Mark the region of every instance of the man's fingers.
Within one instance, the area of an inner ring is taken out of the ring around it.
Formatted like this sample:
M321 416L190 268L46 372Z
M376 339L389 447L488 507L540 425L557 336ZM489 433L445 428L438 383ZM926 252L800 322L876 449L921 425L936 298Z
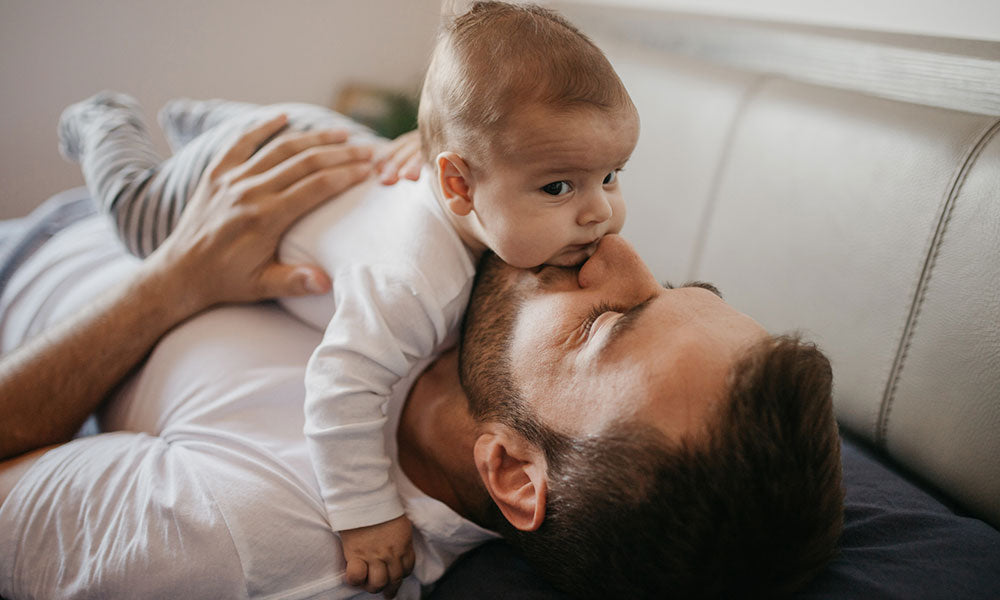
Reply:
M311 148L319 146L325 146L344 143L349 138L349 131L342 129L326 129L301 132L297 132L280 135L258 151L241 169L239 176L240 179L264 173L269 170Z
M332 283L328 275L317 267L305 265L289 265L274 263L265 268L259 278L259 296L265 298L273 298L320 294L328 292L331 288Z
M368 577L368 565L364 560L356 559L352 559L347 561L345 572L345 579L349 585L357 587L365 584Z
M371 148L366 146L358 146L341 144L312 147L293 156L255 178L254 183L259 182L260 188L273 192L280 192L302 180L309 175L318 171L342 165L370 160L371 154Z
M365 179L372 171L369 163L363 162L320 170L309 175L292 185L277 197L283 209L276 215L278 230L283 230L292 222L322 202Z
M282 129L287 124L287 115L279 114L256 125L242 134L227 148L221 153L217 157L206 171L214 177L241 164L253 155L256 150L269 138Z

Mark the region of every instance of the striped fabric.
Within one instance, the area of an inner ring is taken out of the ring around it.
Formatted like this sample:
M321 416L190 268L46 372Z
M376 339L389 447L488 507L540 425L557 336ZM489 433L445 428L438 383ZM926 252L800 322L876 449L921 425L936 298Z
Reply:
M60 150L65 157L80 164L88 188L99 207L113 218L120 236L131 253L145 258L162 243L175 226L202 173L214 156L251 125L282 112L288 115L290 129L300 131L323 128L346 128L351 130L351 140L372 140L375 136L370 130L340 114L316 105L288 103L264 106L219 100L197 101L182 99L169 102L160 113L161 126L175 154L165 161L155 150L143 119L141 107L130 96L112 92L103 92L65 109L59 123Z

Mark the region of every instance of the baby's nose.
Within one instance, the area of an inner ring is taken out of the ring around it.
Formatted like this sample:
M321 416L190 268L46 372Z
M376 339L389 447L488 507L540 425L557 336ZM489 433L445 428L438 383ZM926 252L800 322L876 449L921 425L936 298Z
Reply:
M614 214L614 210L611 203L604 193L599 193L591 197L580 212L577 219L578 225L584 226L603 223L611 219Z

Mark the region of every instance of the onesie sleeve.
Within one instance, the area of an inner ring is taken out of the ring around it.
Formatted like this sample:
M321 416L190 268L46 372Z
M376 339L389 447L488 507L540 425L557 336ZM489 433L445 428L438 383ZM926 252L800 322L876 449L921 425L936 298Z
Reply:
M402 515L404 510L395 486L389 474L391 462L386 441L387 402L393 386L423 359L430 356L447 335L450 324L434 291L419 273L384 267L358 267L337 271L333 276L335 311L322 340L310 359L306 374L305 431L309 451L331 527L337 531L381 523Z

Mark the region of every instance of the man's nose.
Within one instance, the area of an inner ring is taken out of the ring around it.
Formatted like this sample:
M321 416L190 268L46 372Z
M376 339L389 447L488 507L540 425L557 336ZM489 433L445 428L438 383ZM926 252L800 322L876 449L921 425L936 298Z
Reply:
M595 252L581 267L578 276L578 281L581 288L593 287L616 281L626 281L633 285L645 284L651 282L656 285L655 279L635 250L624 238L616 234L608 234L602 238Z

